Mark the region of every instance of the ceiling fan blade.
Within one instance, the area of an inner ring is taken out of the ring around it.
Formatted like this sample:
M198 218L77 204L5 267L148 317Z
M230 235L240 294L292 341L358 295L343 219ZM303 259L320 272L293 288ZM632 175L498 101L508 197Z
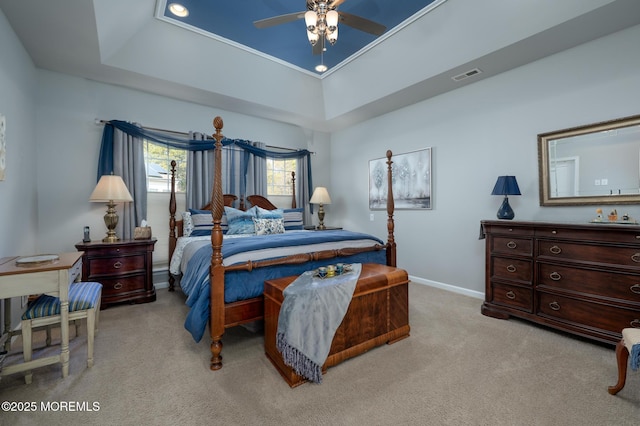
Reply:
M332 9L338 6L343 3L344 3L345 0L333 0L328 6L329 9Z
M294 21L300 19L304 18L305 11L301 11L303 12L299 12L282 15L277 16L256 21L254 21L254 27L261 29Z
M382 35L386 30L385 26L361 17L346 12L338 11L339 15L339 22L361 31L369 33L378 36Z
M312 47L312 54L315 55L320 55L322 52L325 46L325 42L324 38L320 38L316 44Z

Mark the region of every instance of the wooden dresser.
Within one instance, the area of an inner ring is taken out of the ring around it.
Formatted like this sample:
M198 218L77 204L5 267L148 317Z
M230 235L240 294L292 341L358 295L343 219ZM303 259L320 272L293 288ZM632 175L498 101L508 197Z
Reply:
M514 316L556 328L571 333L603 342L615 344L621 337L621 329L631 327L640 328L640 226L607 224L567 224L538 222L482 221L483 233L486 239L486 282L485 299L481 310L484 315L504 319Z
M149 239L145 240L122 240L115 243L106 243L99 241L94 241L87 243L79 243L75 245L78 251L83 251L83 266L82 281L98 281L103 284L101 306L104 308L114 304L123 302L136 303L144 303L156 300L156 295L152 280L152 257L156 239Z

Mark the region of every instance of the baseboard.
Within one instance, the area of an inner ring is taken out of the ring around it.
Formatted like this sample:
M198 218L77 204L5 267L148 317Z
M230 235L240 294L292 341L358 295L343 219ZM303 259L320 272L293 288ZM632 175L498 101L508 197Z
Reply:
M451 285L410 275L408 279L418 284L425 285L441 289L483 300L485 296L484 293L463 288ZM156 289L169 288L168 277L168 268L159 268L153 270L153 282Z
M409 275L409 279L413 282L419 284L433 287L442 289L456 293L464 295L483 300L485 296L483 292L475 291L435 281Z
M168 275L168 268L157 268L159 269L154 269L152 274L153 278L154 287L157 289L169 288Z

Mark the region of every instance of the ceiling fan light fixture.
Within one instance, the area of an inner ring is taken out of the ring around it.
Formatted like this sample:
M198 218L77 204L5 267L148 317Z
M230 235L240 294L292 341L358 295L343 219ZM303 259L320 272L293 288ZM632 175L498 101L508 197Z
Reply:
M337 11L335 10L331 10L326 13L326 25L329 32L333 32L333 31L337 30L338 21L339 15Z
M188 9L184 6L178 3L170 3L168 7L171 13L175 15L175 16L182 17L182 18L186 17L190 14L189 13Z
M318 19L317 14L313 11L307 11L304 16L305 18L305 23L307 27L307 31L311 32L315 32Z
M331 45L335 45L336 41L337 43L338 35L338 28L336 27L334 31L331 32L326 34L326 37L328 41L329 41Z
M307 31L308 40L312 46L315 46L319 38L318 34L310 31Z
M315 68L316 71L320 73L327 71L328 67L326 65L322 64L318 64Z

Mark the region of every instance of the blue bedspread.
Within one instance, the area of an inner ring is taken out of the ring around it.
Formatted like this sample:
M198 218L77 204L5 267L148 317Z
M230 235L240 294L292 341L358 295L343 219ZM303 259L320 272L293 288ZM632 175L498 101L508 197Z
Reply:
M386 252L382 250L343 257L292 265L275 266L256 269L252 271L225 272L225 304L260 296L263 292L265 280L297 275L324 265L339 263L371 263L386 264ZM210 307L210 289L209 270L212 252L211 244L207 244L194 253L181 280L181 287L188 296L186 304L191 308L185 321L185 327L192 335L195 341L199 342L204 334L209 317ZM274 235L249 237L225 240L222 249L223 259L245 251L278 247L303 245L345 240L374 239L380 244L384 244L381 240L371 235L341 230L342 231L296 232Z

